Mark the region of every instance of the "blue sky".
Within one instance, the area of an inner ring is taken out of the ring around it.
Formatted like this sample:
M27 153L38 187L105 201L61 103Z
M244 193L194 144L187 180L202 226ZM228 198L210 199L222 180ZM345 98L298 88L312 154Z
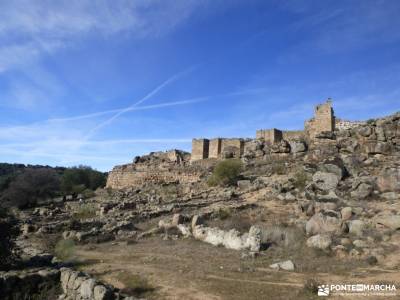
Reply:
M191 137L254 137L257 128L302 129L304 120L312 116L313 106L329 97L333 98L336 115L345 119L360 120L390 114L400 109L400 2L396 0L384 1L355 0L349 1L220 0L66 1L0 1L0 161L69 166L83 164L107 171L115 165L130 162L134 156L158 150L178 149L191 150Z

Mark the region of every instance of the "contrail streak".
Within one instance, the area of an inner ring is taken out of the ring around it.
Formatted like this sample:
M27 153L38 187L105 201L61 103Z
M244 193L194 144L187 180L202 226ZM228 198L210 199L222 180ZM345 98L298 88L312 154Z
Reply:
M133 109L142 103L149 99L155 95L166 86L170 84L178 79L185 74L191 71L194 68L191 68L183 72L181 72L171 77L158 86L153 90L145 96L130 106L117 112L111 117L103 122L100 123L90 130L85 137L85 140L91 137L97 131L107 125L111 123L123 114Z

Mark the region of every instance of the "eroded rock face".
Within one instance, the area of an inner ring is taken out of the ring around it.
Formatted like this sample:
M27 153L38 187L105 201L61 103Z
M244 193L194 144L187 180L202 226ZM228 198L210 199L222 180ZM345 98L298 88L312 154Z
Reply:
M331 216L322 214L323 213L316 213L306 224L306 233L309 235L313 235L322 233L333 232L340 232L341 230L341 226L342 224L340 220L336 217Z
M377 179L377 183L378 187L381 192L389 192L400 191L400 167L394 167L392 168L387 168L383 170L382 170Z
M400 215L390 215L386 216L381 216L377 218L376 219L376 224L385 226L386 227L395 230L400 229Z
M313 176L313 181L315 184L320 190L327 191L336 189L340 179L336 174L318 171Z
M308 239L306 243L308 247L316 248L324 250L328 249L331 246L332 242L330 235L326 234L319 234L312 236Z

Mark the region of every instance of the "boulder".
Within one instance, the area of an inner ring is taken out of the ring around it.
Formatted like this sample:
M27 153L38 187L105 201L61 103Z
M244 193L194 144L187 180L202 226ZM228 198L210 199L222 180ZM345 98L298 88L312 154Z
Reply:
M112 296L112 292L104 286L102 285L96 285L93 290L93 294L94 300L111 300L113 295Z
M380 191L383 192L395 192L400 191L400 167L393 167L389 168L386 168L381 171L377 179L377 185Z
M341 232L342 228L342 224L340 220L336 217L325 215L321 213L316 213L306 224L306 233L309 235L313 235L321 233L334 232Z
M364 199L371 195L373 191L373 187L371 184L363 182L363 183L358 184L356 188L350 193L351 197L357 199Z
M346 172L342 159L336 156L334 156L328 158L324 160L322 164L320 164L318 168L320 172L332 173L336 175L339 179L340 180L342 179Z
M349 233L358 236L362 236L365 229L366 229L366 225L364 221L360 220L354 220L349 222Z
M350 207L345 207L343 208L342 208L341 212L341 216L342 220L346 221L347 220L351 219L352 215L352 208Z
M400 229L400 215L389 215L385 216L381 216L376 219L376 224L381 225L382 225L391 229L394 230Z
M306 144L302 141L289 141L290 149L292 153L299 153L304 152L308 149L307 148Z
M288 271L293 271L295 269L295 265L294 264L291 260L287 260L287 261L280 262L272 264L269 266L270 268L279 270L280 269Z
M327 191L336 189L340 179L340 177L335 174L325 172L317 171L313 176L313 181L317 188L321 190Z
M312 237L308 238L306 243L308 247L321 249L324 250L328 249L331 245L332 244L332 240L330 236L326 234L317 234L319 235L310 236Z

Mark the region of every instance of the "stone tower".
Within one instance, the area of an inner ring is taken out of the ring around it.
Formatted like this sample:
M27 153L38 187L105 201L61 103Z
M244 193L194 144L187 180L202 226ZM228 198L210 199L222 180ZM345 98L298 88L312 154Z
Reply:
M313 138L319 133L324 132L333 132L335 129L335 119L334 112L332 106L332 102L329 97L325 103L319 104L315 107L314 114L313 118L305 122L305 129L309 136Z

